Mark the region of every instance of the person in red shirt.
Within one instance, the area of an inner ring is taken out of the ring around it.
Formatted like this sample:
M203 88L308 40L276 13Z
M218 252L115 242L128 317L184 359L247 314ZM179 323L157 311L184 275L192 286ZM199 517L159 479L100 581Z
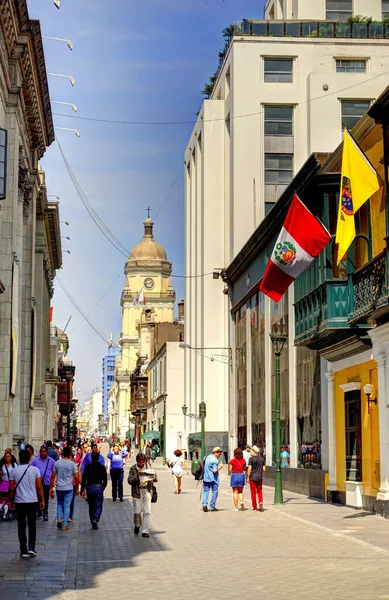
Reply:
M238 448L234 450L234 458L230 461L229 466L229 472L231 475L230 485L233 489L233 493L234 511L244 510L244 506L243 489L245 482L245 478L246 462L243 457L243 453L242 449Z

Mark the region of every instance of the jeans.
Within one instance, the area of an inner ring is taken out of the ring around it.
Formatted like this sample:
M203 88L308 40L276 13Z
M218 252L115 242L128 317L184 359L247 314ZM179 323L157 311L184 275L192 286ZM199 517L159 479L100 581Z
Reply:
M124 469L110 469L110 473L112 485L112 497L115 501L118 495L121 500L123 497L123 487Z
M62 521L62 526L68 526L68 521L70 514L70 506L72 499L73 493L73 489L69 490L58 490L58 488L56 492L57 496L57 519Z
M258 496L258 501L259 503L263 503L262 485L262 481L259 482L250 480L250 490L251 494L252 506L253 509L257 509L257 494Z
M72 498L70 506L70 511L69 518L73 519L74 509L75 497L76 491L76 487L77 486L73 485L73 489Z
M89 506L89 515L91 523L94 521L99 522L102 513L103 503L103 487L95 485L91 485L87 487L87 498Z
M149 533L150 520L151 504L151 493L146 489L140 489L140 498L133 498L134 521L134 525L138 527L142 527L142 533Z
M212 490L212 495L210 505L211 510L215 508L218 495L218 484L215 482L207 482L203 481L203 487L202 504L206 506L208 505L209 492Z
M41 511L38 509L37 513L38 517L42 517L42 512L44 517L48 516L49 499L50 485L42 484L44 496L44 509L45 510Z
M15 508L18 524L18 535L21 553L26 553L28 549L30 550L35 550L36 540L36 516L39 505L38 503L15 503ZM28 535L28 548L27 547L26 524L27 519Z

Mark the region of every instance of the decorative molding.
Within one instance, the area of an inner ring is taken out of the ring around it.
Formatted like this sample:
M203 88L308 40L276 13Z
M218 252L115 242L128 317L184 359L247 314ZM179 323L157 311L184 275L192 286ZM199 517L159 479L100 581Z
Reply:
M353 391L360 390L361 388L361 382L355 381L353 382L347 382L349 383L339 385L339 389L340 387L344 392L345 393Z

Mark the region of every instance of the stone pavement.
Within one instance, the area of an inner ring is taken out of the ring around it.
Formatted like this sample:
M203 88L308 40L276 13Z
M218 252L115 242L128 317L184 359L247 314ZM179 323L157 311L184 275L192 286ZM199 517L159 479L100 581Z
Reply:
M51 503L51 523L38 522L38 559L19 560L16 523L0 523L0 600L102 600L128 597L135 593L152 598L233 600L247 597L273 600L307 598L389 599L389 522L370 514L320 502L284 491L285 504L279 508L272 505L274 489L265 488L265 509L263 513L253 512L248 501L244 512L233 512L228 477L224 469L218 503L219 513L203 513L199 499L199 488L191 475L183 478L183 493L176 497L168 469L157 462L159 499L157 504L152 506L151 539L134 536L128 483L125 483L125 503L113 503L107 488L103 515L98 532L91 530L87 515L87 503L77 498L75 518L70 532L58 531L55 526L55 502Z

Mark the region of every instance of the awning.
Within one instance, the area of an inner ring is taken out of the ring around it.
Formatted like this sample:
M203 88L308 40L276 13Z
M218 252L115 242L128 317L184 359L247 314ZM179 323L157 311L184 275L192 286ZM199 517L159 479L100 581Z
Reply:
M134 437L135 435L135 429L131 429L125 433L125 437L128 439L130 439Z
M141 435L141 440L150 441L155 440L159 440L160 438L160 432L158 431L149 430Z

